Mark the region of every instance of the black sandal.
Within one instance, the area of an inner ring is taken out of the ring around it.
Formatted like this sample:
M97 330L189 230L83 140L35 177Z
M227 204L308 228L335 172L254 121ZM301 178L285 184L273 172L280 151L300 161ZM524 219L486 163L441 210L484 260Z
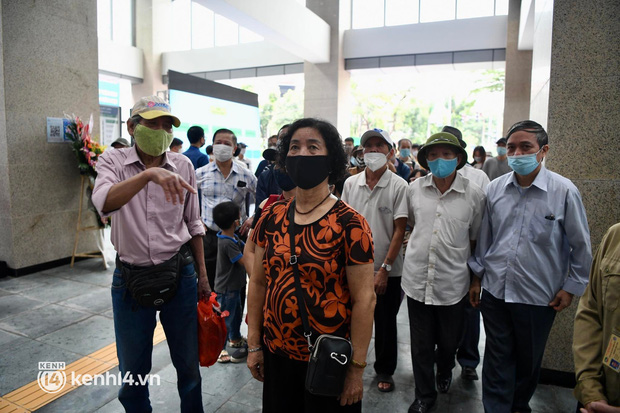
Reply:
M377 387L380 392L391 392L395 389L395 384L393 379L391 375L383 374L379 374L377 375L378 379L378 382ZM388 388L383 388L378 385L383 383L384 384L389 384Z

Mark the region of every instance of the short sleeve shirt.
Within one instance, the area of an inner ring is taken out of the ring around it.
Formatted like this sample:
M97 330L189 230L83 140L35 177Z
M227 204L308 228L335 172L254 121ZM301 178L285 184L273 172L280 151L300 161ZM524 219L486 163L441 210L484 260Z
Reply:
M240 290L244 288L246 284L246 272L244 267L239 261L243 256L242 250L245 244L236 235L234 238L224 235L220 231L217 235L218 239L217 254L217 263L214 290L219 293L224 293L228 291Z
M393 172L386 170L372 190L366 185L366 172L349 177L345 182L342 196L342 200L350 205L367 219L372 231L376 258L374 268L375 272L379 270L387 255L394 232L394 221L400 218L407 218L408 214L407 193L407 182ZM388 276L393 277L400 277L402 273L403 257L399 252L394 260Z
M373 263L373 242L370 228L364 217L342 201L338 201L322 218L308 225L296 225L295 245L302 290L314 339L321 334L331 334L349 338L352 307L346 272L347 266ZM283 200L275 203L265 210L252 235L252 240L260 247L265 249L263 260L266 277L266 296L264 308L264 339L271 352L294 360L305 361L309 358L308 343L304 336L295 287L293 267L289 264L290 252L288 209L292 200Z
M508 166L507 159L500 160L495 157L491 158L487 158L483 165L483 170L488 176L491 181L498 177L503 175L512 171L512 169Z
M470 277L467 261L471 254L471 241L477 238L484 211L486 198L481 188L458 173L451 186L443 195L436 186L430 174L411 183L408 188L409 216L413 229L405 255L401 287L407 296L426 305L446 306L458 303L467 293L470 283Z

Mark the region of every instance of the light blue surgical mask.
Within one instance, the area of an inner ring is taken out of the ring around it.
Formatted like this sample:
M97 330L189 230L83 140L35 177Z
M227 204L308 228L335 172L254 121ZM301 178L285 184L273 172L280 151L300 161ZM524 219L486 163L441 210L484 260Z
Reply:
M402 148L404 149L400 149L400 153L401 157L406 158L408 158L411 154L411 150L408 148Z
M497 150L498 156L505 156L507 153L507 148L505 147L497 147Z
M516 156L508 156L508 164L511 169L517 174L522 176L526 176L533 172L537 168L540 163L537 159L537 155L542 149L533 154L522 155Z
M437 160L427 162L430 170L433 175L439 178L445 178L452 174L455 170L458 162L458 157L448 160L441 158L435 159Z

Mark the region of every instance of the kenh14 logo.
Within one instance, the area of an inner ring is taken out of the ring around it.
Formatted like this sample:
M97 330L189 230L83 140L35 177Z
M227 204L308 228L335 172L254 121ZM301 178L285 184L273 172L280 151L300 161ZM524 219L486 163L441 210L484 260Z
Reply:
M39 373L37 378L40 388L47 393L57 393L63 389L66 383L65 362L38 362Z

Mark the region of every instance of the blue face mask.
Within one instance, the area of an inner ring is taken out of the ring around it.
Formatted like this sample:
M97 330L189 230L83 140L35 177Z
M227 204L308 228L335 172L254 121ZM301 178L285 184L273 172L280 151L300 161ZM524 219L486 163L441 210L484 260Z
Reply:
M446 178L455 171L459 157L455 157L454 159L448 160L441 158L435 159L437 160L427 162L432 174L439 178Z
M503 156L507 154L507 148L505 147L497 147L497 150L498 156Z
M534 170L538 167L539 163L536 158L538 153L543 149L541 148L540 150L533 154L514 156L508 156L508 164L511 169L516 173L522 176L530 175Z
M404 149L400 149L400 153L401 157L406 158L410 156L411 154L411 150L407 148L402 148Z

